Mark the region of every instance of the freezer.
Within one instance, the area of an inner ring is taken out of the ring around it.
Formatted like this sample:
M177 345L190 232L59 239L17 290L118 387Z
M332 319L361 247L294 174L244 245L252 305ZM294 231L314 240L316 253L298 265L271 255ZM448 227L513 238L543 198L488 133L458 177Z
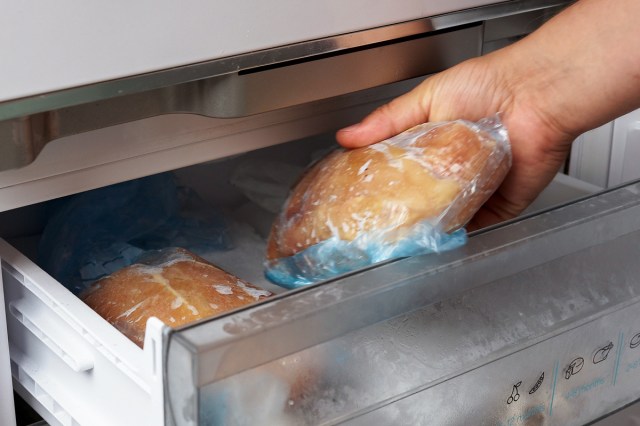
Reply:
M635 146L622 136L625 145L592 142L612 133L615 122L578 142L565 169L522 218L473 233L465 246L449 252L388 261L296 290L286 290L271 283L262 275L266 238L275 214L258 201L266 170L290 171L289 179L334 145L334 130L356 121L386 101L411 89L426 76L520 39L570 2L516 0L506 1L412 2L403 9L386 5L316 3L305 10L285 0L269 10L239 4L214 11L212 5L194 4L179 12L163 3L152 17L136 5L122 21L144 16L150 33L141 34L130 26L104 39L99 14L108 21L122 15L115 9L82 8L51 40L68 44L65 53L34 44L35 69L51 69L38 83L25 69L24 50L1 44L11 59L0 93L0 255L4 304L0 310L0 393L11 395L10 387L51 425L334 424L543 424L580 425L599 419L639 399L640 321L637 241L640 236L640 188L626 160L623 173L616 167ZM227 218L230 247L204 253L206 259L245 280L275 293L272 297L187 326L173 327L152 318L146 325L143 349L137 346L44 270L38 252L47 222L59 199L115 184L170 174ZM160 52L151 37L175 16L180 18L176 38ZM635 115L629 115L617 128L620 135L637 135ZM10 401L3 397L2 424L14 422ZM72 34L94 22L85 40L69 43ZM227 18L251 16L251 32ZM24 6L14 5L6 16L24 12ZM178 45L189 26L194 37ZM296 22L280 22L283 16L300 16ZM13 20L0 30L15 33ZM291 179L278 182L281 191ZM129 37L140 43L123 43Z
M14 237L0 244L13 376L15 389L52 424L322 424L376 422L390 424L468 424L470 416L481 418L483 424L519 424L530 418L545 424L584 424L638 399L636 342L640 324L636 265L639 216L638 184L633 183L476 233L463 248L443 254L402 259L294 291L283 292L255 305L175 330L155 320L147 324L144 350L135 345L32 261L36 237ZM211 259L231 272L260 285L261 250L249 250L246 243L234 253L244 253L241 263L214 252ZM240 157L212 165L224 169L225 163L245 160Z

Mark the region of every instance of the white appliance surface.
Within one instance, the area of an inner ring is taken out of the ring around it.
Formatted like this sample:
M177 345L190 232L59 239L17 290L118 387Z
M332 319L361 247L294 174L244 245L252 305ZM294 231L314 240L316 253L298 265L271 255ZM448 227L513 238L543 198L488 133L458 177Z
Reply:
M640 178L640 167L638 167L640 155L640 110L636 110L619 118L614 121L611 150L611 162L609 172L609 186L618 185L631 180Z
M15 425L15 418L11 374L10 367L9 350L6 323L4 297L2 279L0 274L0 396L0 424L8 426Z
M493 3L493 0L470 0L438 1L406 0L399 8L395 2L363 0L342 1L334 0L303 2L292 0L276 0L267 2L194 0L187 3L165 0L132 2L121 0L98 3L67 0L49 3L28 0L21 2L6 2L0 15L0 54L2 58L2 78L0 82L0 101L139 74L309 40L397 23Z

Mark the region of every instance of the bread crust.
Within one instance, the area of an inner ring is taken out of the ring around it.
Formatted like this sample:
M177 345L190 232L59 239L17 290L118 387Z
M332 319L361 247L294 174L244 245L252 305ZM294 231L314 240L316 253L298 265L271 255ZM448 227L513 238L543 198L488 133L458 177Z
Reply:
M179 249L176 254L158 264L135 264L120 270L98 281L91 286L80 296L83 301L140 347L143 346L147 319L154 316L170 327L178 327L205 318L211 317L268 297L271 293L245 282L185 250Z
M459 121L441 124L418 126L404 133L401 140L389 140L367 147L333 152L311 168L293 189L287 202L272 228L267 247L267 260L291 256L333 236L349 242L366 232L383 231L388 239L399 239L407 229L419 222L429 221L447 233L464 226L503 180L510 166L510 155L495 155L497 144L490 136ZM425 126L431 126L425 133Z

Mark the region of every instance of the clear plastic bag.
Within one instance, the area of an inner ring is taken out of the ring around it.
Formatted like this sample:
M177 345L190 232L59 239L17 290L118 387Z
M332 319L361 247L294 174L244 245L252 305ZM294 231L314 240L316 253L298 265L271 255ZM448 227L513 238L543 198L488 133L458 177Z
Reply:
M40 265L50 274L77 295L93 282L133 263L144 251L178 245L196 253L228 248L227 226L222 216L214 209L204 204L193 191L179 186L172 174L164 173L85 192L63 200L51 215L40 240L38 257Z
M293 288L327 279L386 260L453 249L466 243L466 233L462 228L502 182L511 164L511 152L506 129L497 116L476 123L462 120L419 125L399 135L368 147L335 151L310 168L294 188L272 228L267 250L266 275L271 281L288 288Z
M239 164L234 170L230 177L230 183L241 190L244 195L255 204L268 212L276 214L287 197L289 188L303 169L303 167L298 166L279 161L275 161L263 159L248 159Z
M169 247L164 249L144 252L133 264L95 282L79 295L84 302L136 344L143 347L147 321L152 316L157 318L170 327L179 327L201 319L212 317L271 296L270 292L246 282L182 248Z

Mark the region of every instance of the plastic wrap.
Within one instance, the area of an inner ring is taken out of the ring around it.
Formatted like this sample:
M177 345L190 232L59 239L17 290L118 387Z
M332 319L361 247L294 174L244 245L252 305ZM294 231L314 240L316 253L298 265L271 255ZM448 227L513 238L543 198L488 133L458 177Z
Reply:
M511 164L511 153L506 129L497 116L474 123L462 120L419 125L397 136L364 148L335 151L310 168L294 188L272 228L267 250L266 275L272 281L288 289L327 279L386 260L453 249L464 244L466 240L465 225L503 180Z
M49 273L74 293L78 294L94 281L129 265L145 251L173 246L180 246L197 253L228 248L227 226L221 215L214 209L202 202L193 191L178 185L173 175L165 173L122 183L74 195L62 201L53 213L44 230L39 247L39 263Z
M204 318L208 318L271 296L270 292L241 280L188 251L180 248L167 248L162 250L144 252L133 264L95 282L80 295L81 299L135 343L142 347L148 318L152 316L157 317L167 325L173 327L181 326Z
M242 162L236 167L230 177L230 183L237 188L250 200L258 206L263 209L274 214L278 213L283 203L286 199L288 195L288 190L302 171L303 167L294 165L279 161L275 161L264 159L250 159Z

